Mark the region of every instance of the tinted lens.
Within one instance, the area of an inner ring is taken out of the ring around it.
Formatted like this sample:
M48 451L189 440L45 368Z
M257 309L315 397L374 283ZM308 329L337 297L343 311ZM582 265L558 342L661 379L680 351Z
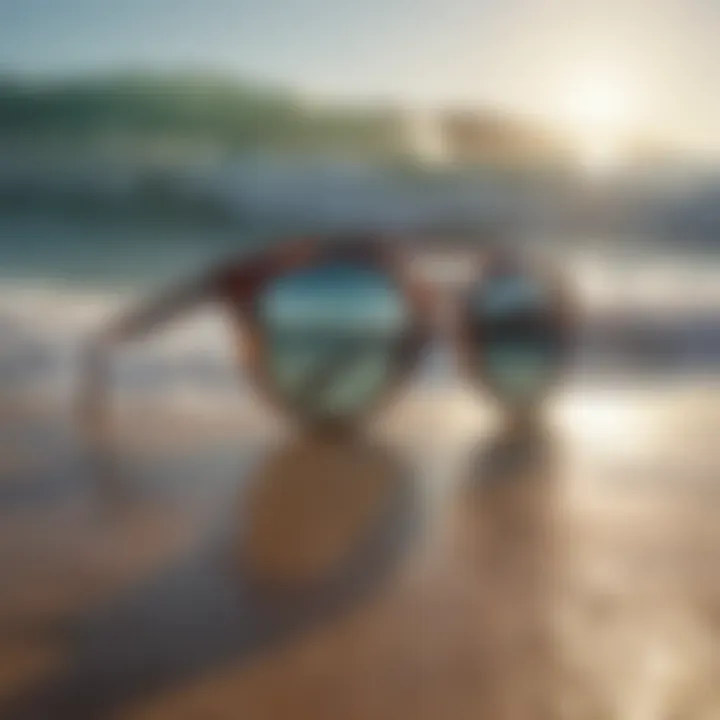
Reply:
M553 289L541 279L521 273L504 273L486 278L476 289L471 298L470 313L478 374L501 398L511 402L525 402L535 400L545 392L556 375L563 356L563 333Z
M383 272L374 268L342 263L332 263L291 273L275 280L265 291L260 301L260 317L264 328L268 371L277 391L288 402L306 414L336 417L352 415L364 410L388 385L397 369L398 353L409 322L409 312L403 294Z

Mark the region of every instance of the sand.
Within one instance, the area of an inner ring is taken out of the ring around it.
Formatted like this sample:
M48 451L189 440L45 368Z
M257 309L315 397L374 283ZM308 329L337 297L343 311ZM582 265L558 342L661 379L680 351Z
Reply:
M716 431L720 414L720 393L714 384L698 380L568 389L539 430L523 436L504 431L482 400L458 386L409 393L365 439L329 446L303 440L258 407L249 405L230 415L167 406L121 413L112 457L89 454L62 404L5 402L1 416L0 535L0 716L50 718L117 717L123 718L462 719L603 718L704 720L720 716L720 528L716 520L720 488Z

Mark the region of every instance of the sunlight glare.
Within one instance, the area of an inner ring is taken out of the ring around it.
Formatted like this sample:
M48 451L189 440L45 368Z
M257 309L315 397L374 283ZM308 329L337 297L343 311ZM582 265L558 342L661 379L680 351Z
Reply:
M587 72L580 73L566 85L559 111L559 121L576 149L581 164L588 170L600 170L613 167L620 163L630 137L633 110L631 93L622 76L606 72Z

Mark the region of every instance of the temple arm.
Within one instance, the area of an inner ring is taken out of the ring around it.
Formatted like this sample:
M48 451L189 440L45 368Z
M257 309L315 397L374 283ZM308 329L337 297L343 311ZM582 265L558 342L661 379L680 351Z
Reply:
M167 324L217 296L217 281L215 273L209 273L200 278L180 284L148 300L112 321L89 341L82 351L77 403L78 418L82 426L93 435L102 435L106 425L109 401L111 354L116 345L140 339L154 330Z

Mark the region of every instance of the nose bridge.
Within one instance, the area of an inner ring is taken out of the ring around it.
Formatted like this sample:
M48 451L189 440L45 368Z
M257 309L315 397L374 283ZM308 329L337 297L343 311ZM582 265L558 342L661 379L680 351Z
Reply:
M434 251L420 254L414 258L411 264L411 274L414 280L431 291L433 301L430 316L428 320L433 334L451 341L460 321L462 300L479 274L481 261L476 253L459 253L450 249L445 251Z
M414 280L429 290L432 299L426 319L428 336L422 365L433 368L437 373L457 375L462 374L462 337L463 305L467 292L479 274L481 260L476 253L458 253L453 247L445 250L422 253L413 259L410 270Z

